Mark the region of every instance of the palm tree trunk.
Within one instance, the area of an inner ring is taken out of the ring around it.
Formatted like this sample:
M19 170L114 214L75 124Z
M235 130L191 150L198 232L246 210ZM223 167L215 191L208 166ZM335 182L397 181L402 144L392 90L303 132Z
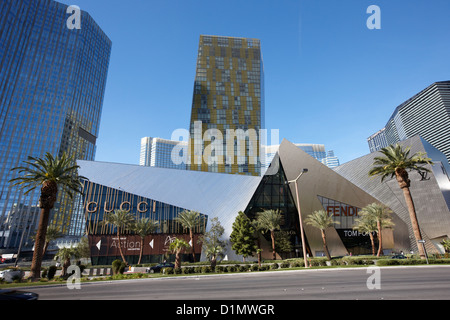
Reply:
M399 185L402 190L408 210L414 235L415 235L416 241L422 240L422 238L415 209L414 203L409 189L410 181L407 174L406 170L403 172L397 172L396 170L396 175L397 181ZM425 259L425 253L422 246L418 244L418 249L421 259Z
M141 262L141 261L143 254L144 239L145 238L141 237L140 246L140 254L139 259L137 264L140 264Z
M215 268L217 264L216 256L214 254L211 258L210 263L211 269L214 270L215 270Z
M190 238L192 245L192 252L193 262L196 262L195 252L194 245L194 239L193 232L192 228L188 229L190 230Z
M64 260L66 261L63 262L61 275L64 276L68 275L67 274L67 270L70 265L71 265L70 257Z
M323 241L323 244L324 250L328 260L331 260L331 256L328 249L327 244L325 232L325 230L321 229L321 233Z
M128 264L124 256L121 245L121 241L120 236L119 228L117 225L117 229L118 245L120 254L125 264L128 266Z
M49 219L50 209L48 208L41 208L40 219L36 235L34 250L32 261L30 277L33 281L40 279L41 268L43 253L43 249L45 245L46 232Z
M378 258L380 256L382 249L382 234L381 225L381 221L378 220L377 222L378 234L379 246L377 254Z
M45 244L50 211L53 208L57 198L58 187L56 183L52 181L47 181L43 183L40 191L39 206L41 209L40 219L36 235L35 245L32 262L31 269L30 278L34 281L40 278L41 267L43 255L43 251Z
M45 241L44 247L43 250L42 256L43 258L45 254L49 245L49 241Z
M275 242L275 239L274 232L275 231L271 230L271 238L272 242L273 256L273 260L276 260Z
M258 247L257 254L258 262L258 266L261 267L262 257L262 252L260 239L258 234L257 243L257 249Z
M373 232L369 232L369 236L371 241L372 251L372 255L375 256L375 248L374 237L372 233Z
M175 269L177 269L181 267L180 256L180 250L178 250L176 251L175 264Z

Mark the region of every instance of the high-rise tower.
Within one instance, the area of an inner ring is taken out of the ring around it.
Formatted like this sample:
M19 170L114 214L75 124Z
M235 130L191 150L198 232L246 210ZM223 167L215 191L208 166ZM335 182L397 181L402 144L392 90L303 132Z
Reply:
M437 149L445 155L450 164L450 81L440 81L432 84L404 102L396 108L384 128L368 138L369 147L372 153L384 147L413 137L419 135ZM373 143L376 138L376 143Z
M11 172L12 168L21 165L28 156L41 157L47 152L57 156L65 152L76 159L94 160L111 49L111 41L87 12L79 11L79 28L69 26L68 21L76 11L68 10L68 6L51 0L1 0L0 6L0 248L17 248L22 241L24 246L32 246L29 236L34 233L39 219L37 209L39 189L25 196L17 187L12 187L8 180L17 176L17 171ZM64 235L81 235L84 230L82 215L78 216L75 212L74 203L65 193L59 191L57 203L50 216L50 224L58 227Z
M188 151L187 168L191 170L230 173L235 174L260 175L261 171L260 145L261 141L260 131L264 128L264 74L260 41L256 39L201 35L199 46L190 125L190 137Z

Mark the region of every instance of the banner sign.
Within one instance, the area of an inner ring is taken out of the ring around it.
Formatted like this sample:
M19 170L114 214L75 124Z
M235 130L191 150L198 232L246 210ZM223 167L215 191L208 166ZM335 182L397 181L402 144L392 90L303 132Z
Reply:
M119 245L124 255L139 255L141 248L141 237L137 235L121 235L120 239L115 235L88 235L91 255L92 257L105 256L120 256ZM194 233L193 245L190 240L189 234L168 234L160 233L146 236L143 243L143 255L156 255L168 253L170 243L176 239L176 238L181 239L194 246L195 253L201 253L201 244L198 244L197 241L200 235ZM192 249L188 248L184 253L190 253Z

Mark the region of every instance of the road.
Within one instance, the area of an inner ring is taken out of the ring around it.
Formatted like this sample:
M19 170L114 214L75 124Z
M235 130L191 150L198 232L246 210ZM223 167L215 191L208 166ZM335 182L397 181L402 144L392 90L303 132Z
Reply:
M450 266L410 266L401 267L330 269L296 270L268 272L245 273L165 278L124 280L120 281L81 283L80 289L69 290L66 285L46 287L34 287L29 290L40 294L40 300L242 300L382 300L425 300L450 299Z

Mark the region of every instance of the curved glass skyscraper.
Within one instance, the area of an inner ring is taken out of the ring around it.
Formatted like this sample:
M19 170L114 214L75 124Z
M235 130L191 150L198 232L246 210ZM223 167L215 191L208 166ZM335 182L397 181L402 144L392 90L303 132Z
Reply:
M42 157L47 151L57 156L65 152L77 159L94 160L94 158L111 49L111 41L100 28L88 13L81 11L79 17L80 29L68 27L68 22L76 11L68 10L68 6L51 0L1 0L0 5L0 248L17 248L22 241L26 247L30 234L35 233L39 211L37 207L39 190L26 196L17 187L11 187L9 180L18 173L10 171L15 166L22 165L28 156ZM60 191L57 204L50 218L50 224L57 226L64 235L79 235L84 229L84 224L73 205L74 201Z

